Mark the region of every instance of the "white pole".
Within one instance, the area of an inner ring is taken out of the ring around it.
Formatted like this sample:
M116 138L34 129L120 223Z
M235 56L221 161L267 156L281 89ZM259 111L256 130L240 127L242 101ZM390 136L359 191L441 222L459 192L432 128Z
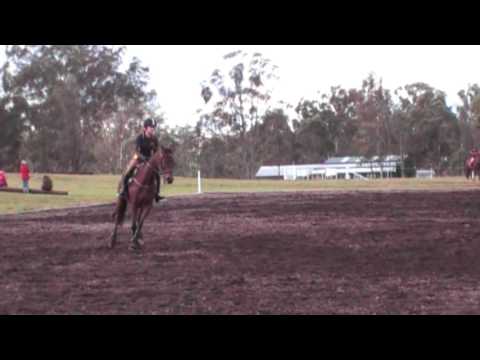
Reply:
M201 184L201 175L200 170L198 170L197 177L198 190L198 194L201 194L202 193Z

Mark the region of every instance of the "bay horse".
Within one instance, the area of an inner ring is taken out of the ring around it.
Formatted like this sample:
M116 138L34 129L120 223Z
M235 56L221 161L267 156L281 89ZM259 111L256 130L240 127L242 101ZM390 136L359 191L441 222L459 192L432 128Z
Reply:
M469 154L469 155L465 161L464 168L465 175L467 179L475 179L475 175L480 177L480 154L476 153L474 154Z
M137 172L132 178L132 182L128 185L127 198L119 196L112 217L115 223L113 232L110 239L109 248L113 248L116 244L118 227L122 225L124 221L126 211L129 203L131 207L132 224L131 228L132 234L130 249L135 250L140 249L141 246L138 240L142 238L142 228L145 220L151 211L156 192L156 173L163 176L164 181L169 184L173 183L173 176L172 172L175 164L173 157L173 151L172 149L161 146L161 150L156 151L149 161L139 165Z

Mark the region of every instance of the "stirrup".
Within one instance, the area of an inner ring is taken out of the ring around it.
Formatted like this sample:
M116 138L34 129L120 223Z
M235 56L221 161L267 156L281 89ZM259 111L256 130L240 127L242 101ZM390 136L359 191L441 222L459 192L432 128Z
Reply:
M128 190L127 188L123 188L122 191L121 190L118 194L118 198L119 197L123 198L128 199Z

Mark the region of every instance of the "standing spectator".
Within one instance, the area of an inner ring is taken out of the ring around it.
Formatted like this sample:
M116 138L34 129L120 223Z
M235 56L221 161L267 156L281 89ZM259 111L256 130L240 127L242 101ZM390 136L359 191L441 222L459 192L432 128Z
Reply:
M8 185L6 175L4 171L0 170L0 188L4 187L8 187Z
M23 191L24 193L28 193L29 191L29 187L30 171L26 161L24 160L21 161L20 171L22 182Z

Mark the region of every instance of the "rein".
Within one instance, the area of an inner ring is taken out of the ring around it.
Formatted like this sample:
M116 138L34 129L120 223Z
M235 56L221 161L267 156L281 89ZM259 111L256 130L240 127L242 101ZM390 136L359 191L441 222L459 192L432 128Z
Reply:
M146 166L150 168L154 172L160 176L164 175L166 173L162 171L160 171L151 165L150 160L146 162L145 161ZM144 185L141 183L134 177L133 180L139 187L144 188L148 188L152 186L150 185ZM163 154L162 157L163 159Z
M149 162L150 161L146 162L146 166L150 167L153 171L159 175L164 175L164 172L160 171L152 166L152 164L151 166Z
M133 178L133 182L135 182L139 187L144 188L149 188L153 185L144 185L139 182L138 182L136 178Z

